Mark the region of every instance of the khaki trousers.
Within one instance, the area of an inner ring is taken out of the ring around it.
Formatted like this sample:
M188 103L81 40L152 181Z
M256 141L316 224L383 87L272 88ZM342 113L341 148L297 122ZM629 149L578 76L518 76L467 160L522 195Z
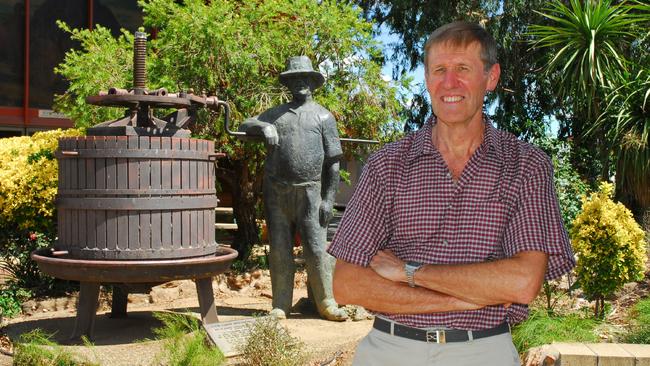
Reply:
M377 330L373 328L370 332L360 343L354 357L353 366L456 366L521 366L518 353L513 344L511 334L507 333L465 342L461 342L441 344L428 343L391 335Z

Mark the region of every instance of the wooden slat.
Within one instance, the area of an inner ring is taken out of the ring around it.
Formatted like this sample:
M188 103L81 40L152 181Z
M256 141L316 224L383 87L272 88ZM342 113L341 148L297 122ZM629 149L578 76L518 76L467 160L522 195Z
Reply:
M182 216L182 237L181 248L190 248L192 227L191 222L191 216L189 210L183 210L181 214ZM186 160L181 160L181 173L182 177L181 184L181 188L186 189L191 189L190 182L190 167L191 163ZM181 139L181 149L186 151L190 149L190 139Z
M151 176L150 180L152 189L162 189L161 178L161 160L152 160L150 168ZM161 137L150 137L150 149L155 150L161 149Z
M76 159L76 167L77 185L79 189L86 189L86 168L85 159L77 157ZM86 149L86 137L78 137L76 140L77 149Z
M208 237L208 243L211 244L215 242L215 230L213 230L207 229ZM209 217L208 219L210 223L210 227L211 229L212 223L215 223L215 211L211 210L207 212Z
M105 175L106 183L105 188L109 189L113 189L117 188L117 160L113 158L105 158L106 170L106 177ZM107 148L116 148L117 140L115 136L106 136L104 147Z
M172 215L171 211L161 211L161 248L173 248L173 234ZM172 189L172 161L165 160L161 162L161 183L163 189ZM170 137L161 137L161 148L170 150L172 145Z
M128 248L129 238L129 215L127 211L115 211L116 216L117 226L116 228L117 232L117 246L120 250ZM116 159L117 171L117 189L124 189L128 188L128 180L129 174L128 163L128 159L120 159ZM128 146L128 138L125 136L118 136L116 140L116 148L121 149L126 149Z
M187 163L189 166L189 184L188 188L193 189L198 188L197 177L197 165L199 162L195 160L187 161ZM197 139L190 139L190 144L189 149L193 151L198 151L197 143Z
M139 222L140 236L139 240L141 249L150 250L152 247L151 238L152 234L151 219L151 211L144 210L140 212ZM138 189L151 189L151 159L141 159L139 162L139 174L140 180ZM150 138L145 136L139 137L139 148L142 150L150 150Z
M90 189L95 189L95 178L96 180L95 171L95 159L84 159L85 169L85 188ZM96 137L92 136L86 138L86 148L90 148L94 149Z
M93 211L96 247L100 250L107 250L107 245L108 235L107 216L105 211ZM96 172L95 175L95 183L96 189L107 189L107 168L106 159L100 158L102 159L94 159ZM101 150L105 148L107 144L107 137L99 136L94 139L95 149Z
M199 248L205 246L204 220L204 218L205 210L198 210L197 213L197 239L196 244Z
M151 211L151 248L158 251L162 246L162 215L160 210ZM162 189L161 176L161 160L152 160L150 168L151 177L151 181L150 185L152 190ZM160 137L151 137L150 142L150 149L155 150L161 148L161 141Z
M96 189L107 189L106 183L106 179L107 173L106 163L107 159L94 159L96 172L95 175L95 181ZM106 137L97 137L95 141L95 149L101 149L105 148L106 144Z
M76 210L74 215L76 219L74 229L75 233L73 235L75 238L74 242L78 248L83 248L87 246L86 233L86 212L83 210ZM85 159L77 158L76 165L76 171L78 186L79 189L86 189L86 168ZM77 149L86 149L86 137L78 137L76 140Z
M117 247L117 226L118 228L117 219L117 211L104 211L106 218L106 251L114 251ZM111 189L117 188L117 159L106 159L106 188ZM113 149L117 147L117 137L113 136L107 136L105 140L104 147L108 149Z
M140 219L139 211L130 211L126 215L125 211L120 214L128 216L128 224L128 242L127 247L132 251L137 251L141 249L140 236ZM131 158L126 160L128 175L128 189L138 189L140 184L139 170L140 164L140 160L138 159ZM128 136L128 149L133 150L137 150L139 147L139 136Z
M171 174L172 188L177 189L182 188L182 182L181 161L177 160L172 160L172 170ZM180 139L175 138L171 138L172 144L172 149L177 150L181 150L181 143Z
M70 240L70 244L75 248L79 248L79 210L68 210L68 214L70 219L69 233L68 240ZM68 164L68 179L70 182L70 189L79 189L79 173L78 168L80 159L70 159L70 164ZM78 138L74 137L68 143L69 150L77 150L82 142Z
M183 228L182 223L182 213L176 210L172 212L172 248L177 249L182 247ZM172 188L177 189L182 188L182 162L180 161L176 160L172 162ZM177 150L181 150L182 144L181 139L172 138L172 149Z

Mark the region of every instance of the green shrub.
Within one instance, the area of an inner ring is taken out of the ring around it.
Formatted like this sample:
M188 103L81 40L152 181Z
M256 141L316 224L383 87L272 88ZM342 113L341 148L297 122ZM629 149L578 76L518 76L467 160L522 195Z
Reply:
M279 325L277 318L269 316L259 318L252 324L249 338L240 348L242 354L243 364L247 366L301 366L307 364L307 355L304 349L304 344L294 337L290 335L287 329Z
M544 310L536 309L531 311L529 318L524 322L518 325L513 328L513 341L520 354L531 348L554 342L597 342L598 338L594 331L596 327L599 323L596 320L582 317L578 314L556 315L550 315Z
M211 346L205 332L201 327L198 320L192 316L184 314L162 312L158 312L153 315L163 323L163 327L154 329L154 333L158 339L165 339L162 364L173 366L210 366L219 365L224 362L224 356L218 348Z
M60 137L81 135L81 130L71 129L39 132L30 137L26 136L0 139L0 262L3 268L9 272L12 284L18 287L38 291L38 289L47 290L51 288L52 280L43 277L29 256L32 250L50 246L56 235L55 207L54 203L58 182L58 165L54 155Z
M0 293L0 319L13 317L21 312L21 303L31 297L31 293L27 290L11 284L4 287Z
M604 300L628 282L641 280L644 274L646 255L644 233L633 217L631 212L621 203L616 203L611 200L613 189L613 184L604 182L600 184L599 191L591 194L589 198L584 199L581 212L575 219L571 233L573 247L578 257L576 269L577 281L587 299L596 301L594 312L597 317L604 317Z
M74 129L64 130L56 130L36 133L32 136L25 136L0 139L0 226L3 230L40 232L47 234L53 233L55 228L54 201L57 190L58 177L57 172L57 162L54 155L60 137L81 135L80 130Z

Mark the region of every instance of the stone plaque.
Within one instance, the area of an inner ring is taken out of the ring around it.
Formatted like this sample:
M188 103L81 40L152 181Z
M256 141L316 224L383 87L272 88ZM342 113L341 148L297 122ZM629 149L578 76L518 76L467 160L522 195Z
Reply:
M202 324L212 342L218 347L227 358L241 354L241 353L238 347L246 342L250 334L253 325L259 318L253 318L247 319L213 323L211 324Z

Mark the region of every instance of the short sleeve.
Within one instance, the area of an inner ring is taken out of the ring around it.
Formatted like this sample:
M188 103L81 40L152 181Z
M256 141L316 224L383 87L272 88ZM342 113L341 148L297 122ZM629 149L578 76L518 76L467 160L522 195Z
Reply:
M367 266L374 255L388 241L389 233L387 215L387 198L385 191L384 181L373 166L371 159L364 169L356 189L346 208L343 218L328 250L331 255L346 262L362 266Z
M326 160L337 159L343 154L338 133L336 122L334 118L331 113L327 112L326 116L321 117L322 122L324 155Z
M522 189L519 200L512 217L507 226L504 237L504 249L507 256L511 256L522 251L541 251L550 255L545 279L548 280L556 278L570 271L575 264L575 261L567 233L564 227L554 186L552 166L549 157L545 156L537 161Z

